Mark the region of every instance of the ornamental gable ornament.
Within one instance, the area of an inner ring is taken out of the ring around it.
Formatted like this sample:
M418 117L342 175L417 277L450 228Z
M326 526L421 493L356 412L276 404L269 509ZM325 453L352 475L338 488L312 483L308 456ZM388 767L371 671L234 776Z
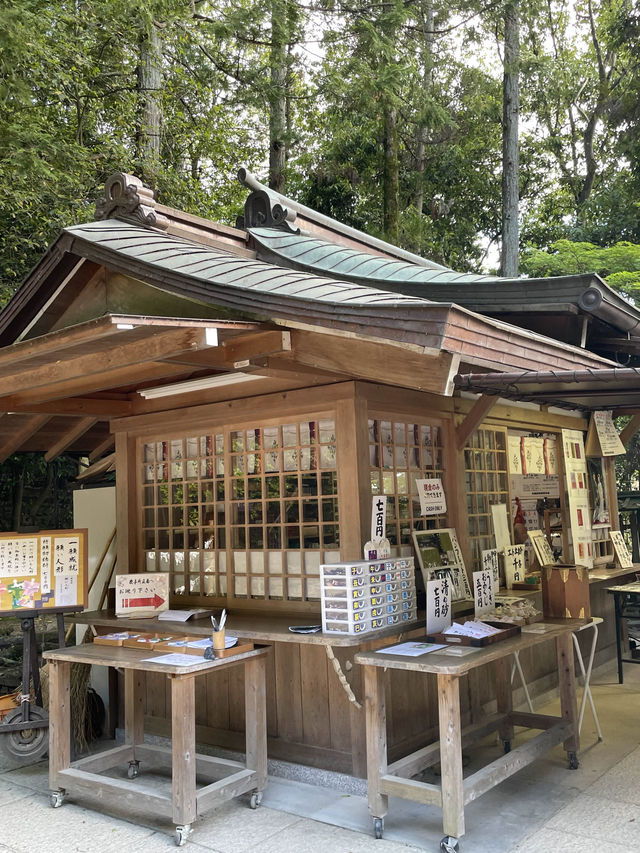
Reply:
M155 210L157 204L155 199L153 190L143 184L139 178L123 172L116 172L107 179L104 189L104 194L96 202L96 219L100 220L114 218L145 226L166 230L169 225L169 219Z

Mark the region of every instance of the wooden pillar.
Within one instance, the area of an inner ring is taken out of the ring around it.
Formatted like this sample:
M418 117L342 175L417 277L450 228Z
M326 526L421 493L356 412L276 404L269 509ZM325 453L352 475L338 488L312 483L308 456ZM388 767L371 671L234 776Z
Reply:
M139 547L137 532L140 527L138 520L138 509L139 499L137 493L138 471L138 461L136 457L136 441L125 433L118 432L116 436L116 504L117 554L116 574L120 574L140 571L144 571L144 566L139 566Z
M442 801L443 823L444 834L458 838L463 835L465 830L464 815L464 797L462 759L459 678L451 675L437 674L438 692L440 740L441 785Z
M261 792L267 784L267 747L266 704L266 657L248 659L244 664L245 684L245 711L246 767L256 771L256 789Z

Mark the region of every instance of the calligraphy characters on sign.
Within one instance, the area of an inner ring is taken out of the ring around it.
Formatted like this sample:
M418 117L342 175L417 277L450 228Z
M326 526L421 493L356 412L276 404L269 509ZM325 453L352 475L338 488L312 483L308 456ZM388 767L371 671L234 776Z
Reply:
M385 535L385 501L378 499L374 501L373 538L374 540L383 538Z

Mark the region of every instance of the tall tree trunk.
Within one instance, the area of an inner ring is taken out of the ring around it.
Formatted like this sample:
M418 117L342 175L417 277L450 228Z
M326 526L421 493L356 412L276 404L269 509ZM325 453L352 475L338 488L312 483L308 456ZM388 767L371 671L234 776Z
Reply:
M423 74L423 95L425 99L430 96L433 79L434 8L432 0L425 0L422 4L422 52ZM425 155L427 132L427 126L424 116L419 116L416 138L416 169L415 206L419 214L422 214L424 205L424 181Z
M398 237L399 179L397 125L397 114L395 108L386 103L384 110L384 162L383 185L383 225L386 239L391 243L398 244Z
M158 28L152 23L148 32L143 33L140 40L140 62L138 72L138 87L140 98L137 139L137 159L140 165L141 178L152 187L156 185L160 156L161 122L160 91L161 87L161 46Z
M269 123L270 151L269 156L269 187L282 194L285 189L285 170L287 155L286 135L287 123L287 15L286 0L272 0L271 13L271 25Z
M519 113L519 17L518 0L507 0L504 12L504 65L503 88L502 187L502 226L501 275L507 277L516 277L518 272L519 227L518 218L519 186L519 156L518 135Z

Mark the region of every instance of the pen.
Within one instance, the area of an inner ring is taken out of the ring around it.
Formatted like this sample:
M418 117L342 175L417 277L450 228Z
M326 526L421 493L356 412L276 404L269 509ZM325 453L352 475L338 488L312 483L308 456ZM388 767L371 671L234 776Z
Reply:
M226 614L226 609L223 609L220 619L220 626L219 630L223 630L226 621L226 617L227 613Z
M217 620L214 618L216 617L211 616L211 621L214 632L219 630L218 627Z

